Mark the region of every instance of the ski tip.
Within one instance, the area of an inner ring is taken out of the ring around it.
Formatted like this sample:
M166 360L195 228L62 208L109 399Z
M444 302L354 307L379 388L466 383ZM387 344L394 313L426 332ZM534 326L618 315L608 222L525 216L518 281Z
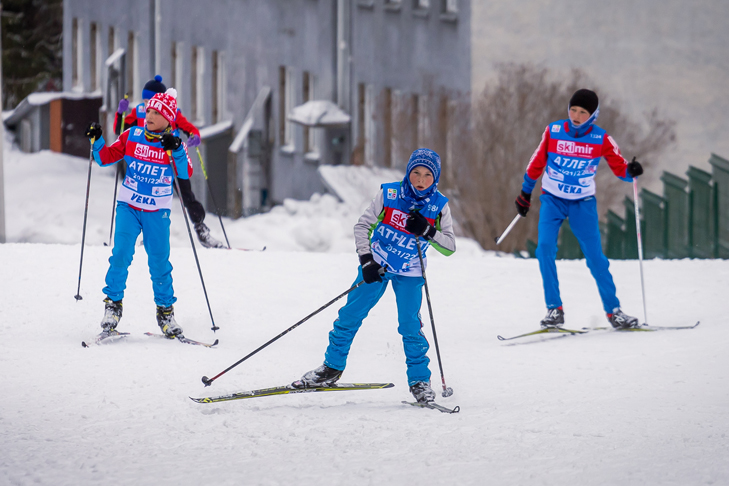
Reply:
M501 336L502 335L497 335L498 340L503 341L507 339Z
M82 341L81 344L83 348L87 348L90 346L84 342L86 341Z
M219 342L218 338L217 340L216 338L215 341L209 346L211 347L216 346Z

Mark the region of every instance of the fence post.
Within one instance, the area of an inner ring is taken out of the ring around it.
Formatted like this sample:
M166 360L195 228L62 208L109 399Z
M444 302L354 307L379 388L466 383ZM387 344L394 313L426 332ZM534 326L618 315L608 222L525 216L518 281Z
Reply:
M663 258L665 254L664 227L664 217L662 205L664 201L662 197L644 188L641 193L643 224L643 238L645 259L659 258Z
M633 200L627 196L624 199L625 212L624 253L624 259L638 259L638 248L636 227L634 223L635 219L635 205ZM641 233L643 233L645 224L641 220Z
M625 235L623 228L624 220L618 215L611 210L608 210L607 215L607 231L606 256L610 259L624 259L624 245Z
M664 170L661 180L664 182L664 196L665 202L664 206L665 226L666 258L671 259L678 259L688 257L688 195L686 191L688 181Z
M712 175L714 182L713 186L714 232L714 257L727 259L729 256L729 161L712 153L709 162L712 166Z
M711 174L690 165L687 174L689 181L689 194L688 203L689 207L688 234L689 256L693 258L711 258L713 252L712 221Z

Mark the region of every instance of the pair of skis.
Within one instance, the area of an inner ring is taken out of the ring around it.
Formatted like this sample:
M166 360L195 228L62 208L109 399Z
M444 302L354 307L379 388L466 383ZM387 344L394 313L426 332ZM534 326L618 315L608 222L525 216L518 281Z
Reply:
M87 348L92 344L100 345L104 344L108 344L122 340L130 335L130 333L113 330L111 331L103 331L96 336L93 341L82 341L82 347ZM211 348L217 345L219 341L217 339L211 344L190 339L181 334L174 337L169 337L163 334L146 332L145 335L152 337L178 341L185 344L201 346Z
M279 395L326 392L366 390L370 390L390 388L394 387L394 383L340 383L324 387L307 387L301 388L290 385L247 391L212 397L195 398L190 397L191 400L197 403L215 403L235 400L255 398ZM461 407L450 408L440 405L434 402L410 402L404 401L401 403L423 408L427 408L450 414L459 412Z
M552 328L545 328L534 331L510 337L496 336L501 341L505 341L537 335L546 334L576 335L585 334L591 331L598 331L602 330L606 331L623 332L649 332L665 330L679 330L696 328L701 323L698 320L694 325L688 326L656 326L642 325L638 327L624 328L615 329L611 327L601 327L583 328L580 330L575 330L556 327Z

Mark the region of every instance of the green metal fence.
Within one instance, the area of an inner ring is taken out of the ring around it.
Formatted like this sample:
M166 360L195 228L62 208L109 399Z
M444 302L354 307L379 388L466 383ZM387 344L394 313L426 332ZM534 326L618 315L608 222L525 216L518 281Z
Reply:
M726 259L729 258L729 160L724 159L713 153L708 161L712 166L713 189L714 227L714 257Z
M716 258L729 259L729 160L712 153L709 162L712 168L710 173L692 166L686 172L687 179L665 171L660 178L663 183L663 197L643 188L640 193L641 229L643 252L645 258ZM638 251L634 201L627 196L624 201L624 218L609 209L605 222L601 223L601 232L603 236L603 249L607 257L613 259L637 259ZM565 220L560 233L557 259L578 259L584 257L577 241L569 225L569 221ZM532 258L535 254L536 245L533 241L527 240L527 251Z

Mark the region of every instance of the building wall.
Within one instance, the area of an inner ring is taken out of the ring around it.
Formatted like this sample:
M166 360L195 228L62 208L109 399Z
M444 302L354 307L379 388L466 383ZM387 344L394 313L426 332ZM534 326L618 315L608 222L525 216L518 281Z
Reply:
M473 2L473 92L479 92L486 82L495 79L495 68L498 62L528 62L554 70L557 75L566 73L573 68L583 69L600 89L602 96L611 98L636 117L657 108L660 114L677 122L677 148L664 156L662 169L683 173L691 163L709 171L709 153L729 154L729 84L729 55L729 2L721 0L648 0L637 2L629 0L590 0L579 2L562 2L551 0L515 0L507 2ZM535 134L535 146L540 134Z
M234 132L239 129L260 90L266 86L271 88L273 149L271 153L271 198L277 204L287 197L302 199L325 190L316 171L317 165L337 160L333 137L348 147L340 162L348 164L355 124L340 140L336 132L316 128L319 157L304 154L304 128L293 125L293 145L284 148L279 133L282 98L279 87L281 65L291 71L293 107L304 102L303 72L310 72L315 81L315 98L339 101L356 109L357 83L368 83L375 92L387 87L407 92L418 92L433 84L460 91L469 90L470 62L470 1L460 0L458 19L445 21L439 17L440 0L431 0L428 16L413 16L413 0L403 0L400 11L386 11L385 0L374 0L364 9L354 0L350 2L347 32L350 50L348 100L337 100L337 22L342 0L211 0L204 2L196 0L65 0L64 5L64 89L90 90L90 73L85 68L81 86L72 87L72 18L81 18L83 62L88 63L89 22L98 21L101 29L100 63L110 55L106 40L109 25L118 30L118 45L125 48L129 29L137 33L138 44L139 86L135 86L135 94L139 93L143 84L155 74L160 73L167 85L176 84L180 109L190 118L192 97L191 62L193 45L202 48L205 67L201 86L204 109L194 122L200 127L212 123L212 51L222 52L225 60L225 104L222 118L234 120ZM176 82L172 80L172 42L179 44Z

